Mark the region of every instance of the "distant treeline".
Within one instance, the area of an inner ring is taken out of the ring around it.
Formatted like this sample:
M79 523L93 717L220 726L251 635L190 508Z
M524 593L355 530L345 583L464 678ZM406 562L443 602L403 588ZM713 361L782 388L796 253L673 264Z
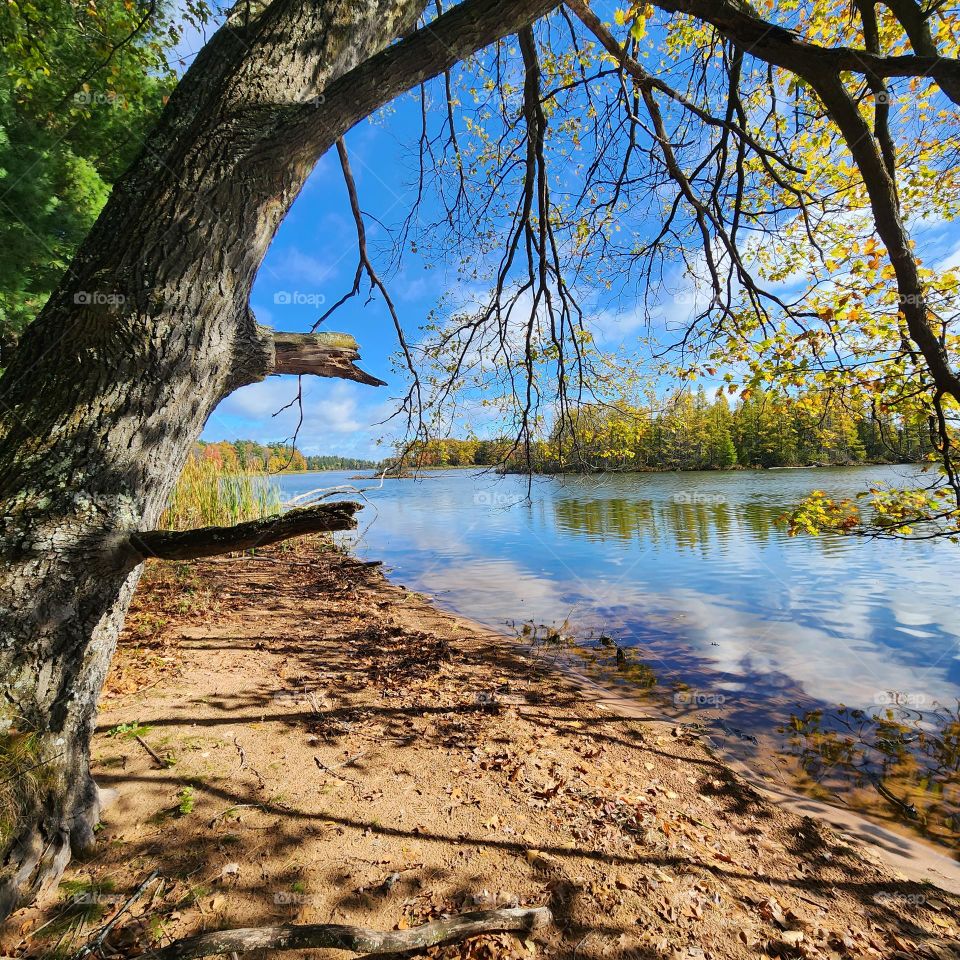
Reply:
M545 472L603 470L687 470L856 464L872 462L910 462L924 459L932 450L926 421L904 422L867 403L858 405L813 392L789 398L757 391L732 406L722 394L710 399L702 388L697 391L679 390L639 406L583 406L572 423L532 446L533 468ZM506 463L507 469L525 467L516 454L510 457L511 441L432 440L417 449L422 466L483 466Z
M201 458L218 463L227 470L243 470L259 472L372 469L379 466L377 461L331 455L315 456L306 456L289 445L280 443L264 445L250 440L235 440L237 441L199 442L197 452Z

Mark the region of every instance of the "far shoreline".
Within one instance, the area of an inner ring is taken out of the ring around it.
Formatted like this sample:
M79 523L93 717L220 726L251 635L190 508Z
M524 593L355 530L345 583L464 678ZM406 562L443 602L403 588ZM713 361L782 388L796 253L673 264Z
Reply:
M733 475L751 473L773 473L785 471L822 470L853 470L877 467L922 467L927 461L872 461L859 463L794 465L788 466L736 466L727 468L669 469L640 468L627 470L599 469L588 471L559 470L553 471L502 470L492 465L429 466L400 474L387 472L368 475L356 475L348 478L352 480L391 480L418 479L431 474L470 472L480 475L487 474L502 478L531 476L536 478L571 477L682 475ZM288 471L284 473L267 475L274 477L346 471Z

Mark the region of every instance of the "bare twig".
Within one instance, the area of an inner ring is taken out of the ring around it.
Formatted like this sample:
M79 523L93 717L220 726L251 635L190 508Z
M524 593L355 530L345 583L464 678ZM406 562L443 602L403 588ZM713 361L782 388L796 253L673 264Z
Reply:
M314 756L315 763L319 769L340 779L356 787L360 786L359 781L344 775L338 772L340 768L347 766L364 755L368 751L364 751L335 766L331 767L323 763L318 757Z
M135 739L156 763L160 769L166 769L168 765L146 742L141 736L137 735L136 734Z
M84 947L73 956L72 960L80 960L101 949L106 939L119 920L144 893L148 888L159 876L159 870L154 870L135 890L119 910L93 937Z

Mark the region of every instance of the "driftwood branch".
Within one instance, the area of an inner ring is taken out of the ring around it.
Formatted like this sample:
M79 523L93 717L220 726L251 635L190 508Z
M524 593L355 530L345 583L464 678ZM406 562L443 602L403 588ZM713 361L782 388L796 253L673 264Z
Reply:
M348 334L325 332L303 334L271 331L261 327L261 334L270 340L273 350L273 360L267 373L274 375L284 374L311 375L347 379L373 386L385 386L384 381L370 375L355 365L355 361L359 359L359 350L356 340Z
M176 941L165 948L143 955L151 960L185 960L207 956L263 950L284 950L318 948L340 949L365 954L394 954L460 940L483 933L528 932L552 923L552 916L547 906L484 911L464 914L406 930L380 931L360 927L332 924L310 925L288 925L215 931Z
M166 560L189 560L249 549L312 533L340 531L352 529L357 525L352 515L362 507L359 503L342 502L288 511L282 514L229 527L207 527L184 531L168 531L158 530L131 534L130 545L143 558L151 557Z

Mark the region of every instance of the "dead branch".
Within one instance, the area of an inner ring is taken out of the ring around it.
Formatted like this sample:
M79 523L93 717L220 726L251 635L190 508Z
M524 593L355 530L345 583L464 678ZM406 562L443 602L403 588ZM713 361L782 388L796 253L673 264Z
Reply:
M343 502L289 511L283 514L226 527L213 526L184 531L169 531L157 530L131 534L129 544L142 559L151 557L164 560L189 560L249 549L312 533L341 531L352 529L357 525L352 515L363 506L354 502Z
M399 953L461 940L484 933L515 932L529 932L552 923L552 914L546 906L473 912L426 924L408 930L380 931L366 928L334 924L288 925L215 931L176 941L165 948L144 954L149 960L178 960L259 950L285 950L319 948L329 948L374 955Z
M145 892L154 881L159 878L160 871L155 869L150 874L134 891L122 906L106 924L91 938L89 942L74 955L72 960L80 960L100 951L110 933L122 917Z
M371 386L385 386L384 382L360 369L353 362L359 358L359 349L353 337L346 334L327 332L302 334L270 331L269 336L275 356L269 373L273 375L290 374L302 375L306 374L352 380Z

